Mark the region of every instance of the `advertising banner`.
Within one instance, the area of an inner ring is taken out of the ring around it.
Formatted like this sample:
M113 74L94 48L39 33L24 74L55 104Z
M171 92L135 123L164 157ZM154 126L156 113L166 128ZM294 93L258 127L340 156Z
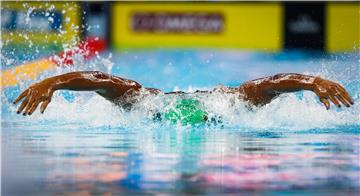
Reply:
M68 44L79 41L80 31L80 19L81 17L79 3L75 2L49 2L45 3L41 2L3 2L1 10L1 26L2 40L8 44L16 44L20 45L27 44L50 45L60 45L68 42Z

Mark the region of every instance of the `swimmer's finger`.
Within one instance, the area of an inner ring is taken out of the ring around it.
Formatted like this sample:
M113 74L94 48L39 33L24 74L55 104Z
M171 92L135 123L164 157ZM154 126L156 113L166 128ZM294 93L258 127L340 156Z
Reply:
M23 108L24 109L28 102L28 98L25 98L19 107L17 111L18 114L22 112Z
M330 104L329 101L325 98L320 98L320 101L323 103L327 110L331 109L330 108Z
M339 107L340 109L341 106L339 102L338 102L334 96L330 95L329 98L334 104L335 105Z
M38 106L40 102L41 101L35 101L31 107L28 113L28 115L30 115L35 111Z
M34 96L31 96L29 99L29 100L25 109L23 113L23 115L26 115L31 107L34 101L35 101Z
M29 103L27 109L28 107L27 111L26 109L24 113L28 115L32 114L31 113L32 108L33 108L36 103L36 101L33 101L30 105Z
M350 95L349 95L347 91L346 90L343 94L348 102L352 105L354 104L354 102Z
M16 104L28 94L28 90L23 91L18 97L17 97L13 103Z
M339 94L336 95L336 97L341 103L347 107L350 107L350 105L343 96L339 93Z
M51 99L46 99L42 104L40 108L40 112L43 113L49 103L50 103Z
M340 91L344 97L349 103L353 105L354 103L351 97L348 93L345 88L340 85L337 86Z

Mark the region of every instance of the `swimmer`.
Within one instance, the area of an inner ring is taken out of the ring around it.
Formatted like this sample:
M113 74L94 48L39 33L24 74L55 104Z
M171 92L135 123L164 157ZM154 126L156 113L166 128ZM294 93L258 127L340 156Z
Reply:
M135 81L104 73L97 71L84 71L80 72L72 72L48 78L31 85L18 96L14 102L16 104L22 101L17 111L18 114L23 112L23 115L31 115L41 103L40 112L43 113L50 102L54 92L58 90L89 91L93 91L110 101L125 108L131 108L131 105L135 103L140 92L147 92L154 95L161 94L186 94L182 91L163 93L161 90L153 88L146 88ZM269 103L281 94L291 92L306 90L312 91L318 96L321 103L323 103L326 109L330 109L330 104L329 100L335 105L340 108L341 104L348 107L353 104L353 100L345 89L338 83L318 77L293 73L284 73L245 82L238 87L222 87L207 91L195 91L193 94L218 92L232 94L239 93L239 98L255 106L262 106ZM176 117L185 113L191 113L191 118L186 120L199 122L199 115L201 115L201 120L207 121L206 112L200 109L198 103L193 100L185 100L178 104L177 108L182 108L181 114L171 111L163 116L171 121Z

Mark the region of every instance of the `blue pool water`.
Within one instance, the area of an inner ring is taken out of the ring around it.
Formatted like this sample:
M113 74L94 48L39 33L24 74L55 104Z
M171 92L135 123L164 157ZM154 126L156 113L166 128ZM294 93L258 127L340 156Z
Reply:
M197 89L210 89L217 85L236 86L247 80L282 72L293 72L317 75L337 81L346 87L355 101L353 107L340 109L333 107L327 112L312 92L302 92L283 95L269 105L249 111L244 104L235 100L229 95L214 95L199 98L213 115L222 115L223 124L194 127L168 124L164 122L154 122L149 111L155 108L161 110L172 104L175 98L156 97L142 100L133 112L125 112L93 93L85 92L57 92L44 115L35 112L30 118L15 114L16 107L10 104L20 91L27 87L33 81L29 81L14 87L4 89L2 93L2 191L3 195L34 194L106 194L113 193L122 195L137 194L204 194L215 195L235 192L273 195L293 193L326 195L330 193L336 195L356 195L360 190L360 163L359 68L360 58L358 53L326 55L291 51L275 54L255 53L233 50L159 50L127 51L120 53L105 52L87 64L79 60L74 67L45 73L36 80L52 75L77 70L99 70L135 80L147 87L156 87L166 91L176 90L193 91ZM16 64L16 60L8 64Z

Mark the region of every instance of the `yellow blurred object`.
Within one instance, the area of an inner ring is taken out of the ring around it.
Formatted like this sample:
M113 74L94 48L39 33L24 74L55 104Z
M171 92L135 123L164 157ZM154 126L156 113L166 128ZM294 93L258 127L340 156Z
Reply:
M342 52L360 49L360 3L351 3L347 2L343 3L335 2L329 2L327 6L326 26L327 28L326 33L326 50L329 52Z
M79 40L80 32L80 7L78 2L24 2L18 1L10 2L4 1L6 2L2 2L2 12L14 12L17 16L16 20L10 22L15 22L15 27L19 25L32 26L35 28L46 28L40 24L28 24L31 19L30 15L34 12L42 13L55 11L61 14L61 31L39 32L31 32L31 29L26 28L24 29L11 28L6 30L2 30L2 39L7 44L11 43L19 45L27 44L65 44L63 43L69 44L73 43ZM49 23L53 20L50 15L44 17L48 17ZM11 20L12 14L7 17ZM5 22L2 20L3 24Z
M43 59L37 60L36 61L28 63L2 71L1 76L1 89L8 86L14 86L25 80L32 80L36 78L41 73L48 70L55 69L56 65L53 61L47 58Z
M137 47L223 47L253 49L272 51L278 51L282 49L283 37L283 8L280 2L262 3L258 2L254 3L248 2L236 3L224 3L204 2L198 3L190 2L160 3L141 3L115 2L112 8L112 36L113 46L118 49ZM221 32L217 33L212 33L154 32L135 32L131 25L134 15L138 13L181 14L185 15L195 13L216 14L220 13L223 17L224 26Z

